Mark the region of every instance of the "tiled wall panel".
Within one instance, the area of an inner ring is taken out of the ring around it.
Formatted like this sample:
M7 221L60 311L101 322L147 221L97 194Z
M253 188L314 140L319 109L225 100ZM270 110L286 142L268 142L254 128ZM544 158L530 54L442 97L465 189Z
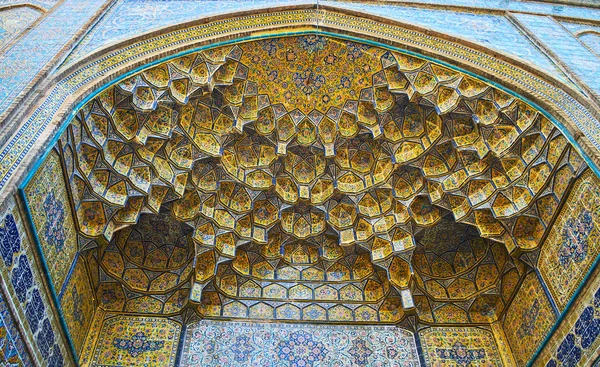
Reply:
M327 326L311 325L223 322L203 321L188 327L180 366L203 366L207 367L226 366L365 366L420 366L414 337L412 333L397 327L352 326L334 325Z
M26 198L38 239L42 248L44 256L54 288L57 294L61 292L63 285L71 267L77 251L77 233L62 168L60 155L53 149L24 189Z
M67 354L67 346L60 331L60 322L53 313L51 298L46 292L43 282L43 270L39 269L36 261L35 246L29 239L25 231L25 225L18 209L13 205L11 210L3 214L0 226L0 272L6 284L11 299L26 335L26 343L30 345L35 354L38 365L58 367L70 364Z
M25 343L22 339L17 329L16 325L18 321L13 320L13 316L11 315L3 295L0 294L0 362L4 366L17 367L28 367L33 365L28 352L25 347Z
M88 273L86 268L85 261L82 257L78 257L61 295L59 296L63 315L71 338L77 353L79 353L82 347L94 314L94 293L91 287Z
M14 7L16 8L11 8L0 10L0 49L6 46L9 42L17 37L29 26L37 19L41 16L41 12L39 10L28 7Z
M525 366L538 348L556 320L556 316L537 276L533 271L525 277L521 287L514 299L507 312L504 324L505 332L516 362L518 366Z
M177 322L166 318L156 317L145 317L122 315L106 314L98 312L90 328L90 337L86 342L85 350L80 363L81 367L109 367L132 366L165 367L174 366L182 326Z
M61 3L57 9L52 12L15 44L4 53L0 55L0 106L0 114L6 111L9 107L41 70L71 39L82 26L87 23L107 0L68 0Z
M589 281L560 324L543 350L535 365L550 367L563 366L590 366L600 354L600 283L597 279L600 273L597 269Z
M580 43L576 38L556 21L549 17L526 14L515 14L516 19L530 31L551 51L555 54L585 83L598 95L600 92L600 65L598 57L587 48Z
M600 252L600 180L588 169L575 183L556 219L543 245L538 263L540 273L554 300L558 307L562 311L590 268Z
M502 367L503 363L492 331L481 328L473 327L433 327L419 331L419 333L425 359L428 366L473 366Z

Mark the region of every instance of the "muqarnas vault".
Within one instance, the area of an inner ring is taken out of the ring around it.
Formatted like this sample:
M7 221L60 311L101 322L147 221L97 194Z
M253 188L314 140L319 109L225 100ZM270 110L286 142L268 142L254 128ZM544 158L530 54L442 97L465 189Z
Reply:
M24 335L20 335L0 307L5 360L21 365L71 365L98 366L526 366L591 365L598 352L600 325L600 290L593 280L599 249L600 183L590 160L547 112L518 94L464 69L383 43L348 36L301 30L295 35L271 35L207 45L143 65L92 93L77 108L20 188L22 203L6 213L0 231L0 249L7 294L17 302ZM35 347L33 363L24 344Z

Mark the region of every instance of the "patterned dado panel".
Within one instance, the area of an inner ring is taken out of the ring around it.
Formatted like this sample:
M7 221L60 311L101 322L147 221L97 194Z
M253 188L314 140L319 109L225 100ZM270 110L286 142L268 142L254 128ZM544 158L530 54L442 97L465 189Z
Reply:
M552 227L542 248L538 264L539 270L542 277L559 309L562 311L600 253L600 179L588 170L576 182Z
M168 367L175 366L175 360L181 332L181 323L162 317L145 317L97 313L91 327L88 339L80 363L81 367L118 367L127 366ZM220 344L221 340L212 339L215 346Z
M527 275L509 308L505 316L504 325L506 336L512 350L513 355L518 366L525 366L533 355L555 322L557 317L543 289L539 279L535 272L532 272Z
M26 343L30 346L38 365L47 366L66 366L71 365L66 345L60 331L60 322L56 317L52 309L52 301L43 284L43 271L37 267L35 245L30 242L18 209L14 208L5 213L0 224L0 254L2 259L0 269L3 278L18 317L25 333Z
M188 327L180 366L203 366L207 367L228 366L320 366L324 367L345 366L420 366L414 334L398 327L338 326L248 323L202 321Z
M590 366L600 355L600 283L598 279L600 269L596 269L589 281L558 327L534 364L547 367L570 366Z
M445 327L432 327L419 331L419 333L425 359L427 366L435 367L441 366L503 367L502 359L498 350L498 346L491 330L474 327L459 327L455 328Z
M95 307L94 293L91 286L84 258L79 256L74 265L69 278L66 283L62 293L59 297L63 316L76 351L79 354L92 321Z
M52 150L24 189L26 200L35 229L54 288L57 294L61 291L78 249L77 232L72 213L70 201L65 182L60 155L56 150Z

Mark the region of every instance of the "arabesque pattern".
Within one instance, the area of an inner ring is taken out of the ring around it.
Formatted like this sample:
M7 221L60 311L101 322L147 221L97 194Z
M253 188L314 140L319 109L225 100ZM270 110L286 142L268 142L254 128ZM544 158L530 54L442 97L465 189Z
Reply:
M181 366L221 366L225 365L240 366L321 366L325 367L342 366L399 366L414 367L421 366L413 333L396 327L384 326L299 325L262 323L218 322L204 320L189 326L185 339L181 362ZM215 343L215 339L222 342Z
M439 224L448 212L458 222L475 227L484 239L479 267L493 267L498 275L457 298L468 301L501 282L501 274L517 272L506 282L509 296L522 274L508 258L515 249L528 251L536 249L569 183L586 165L550 121L520 100L478 80L429 61L367 45L320 36L301 36L270 39L211 49L183 56L147 69L111 87L83 107L61 140L80 228L84 235L112 240L116 231L137 224L141 214L169 211L173 217L192 226L196 268L190 298L207 314L236 317L226 312L226 298L292 298L290 289L270 282L282 275L305 282L307 272L326 286L337 277L354 282L360 302L366 302L370 280L406 309L414 307L408 291L412 285L411 258L419 231ZM486 320L495 319L488 306L503 309L506 296L495 294L477 308ZM258 317L274 315L276 304L255 303ZM360 259L374 271L362 277L351 270ZM236 301L229 307L247 315L252 307ZM305 290L307 299L322 301L316 287ZM354 320L350 308L341 311L344 320ZM223 308L206 311L206 299L219 300L208 304ZM331 288L330 292L341 302L341 289ZM141 291L124 278L126 288ZM450 310L446 322L456 322ZM244 272L235 267L243 262ZM491 242L503 243L506 249Z

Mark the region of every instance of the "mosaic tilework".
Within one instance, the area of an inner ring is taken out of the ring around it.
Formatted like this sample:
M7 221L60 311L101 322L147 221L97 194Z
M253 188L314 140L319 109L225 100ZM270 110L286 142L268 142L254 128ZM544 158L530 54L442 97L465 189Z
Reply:
M54 287L57 293L61 290L66 277L77 252L77 235L69 198L65 184L60 155L53 149L44 162L24 189L33 220Z
M492 331L474 327L447 328L437 327L432 327L419 331L420 338L424 354L425 360L428 366L464 367L468 366L473 367L502 367L503 363L496 343Z
M24 342L19 334L13 319L7 308L8 306L5 301L4 297L0 294L0 364L9 367L28 367L33 365L25 346Z
M9 42L16 37L31 24L41 15L39 10L28 7L18 7L0 10L0 50Z
M51 309L51 299L46 293L41 282L42 274L35 264L35 249L29 241L24 229L24 225L16 208L4 215L0 225L0 255L4 266L0 267L3 277L6 281L9 294L15 305L18 316L26 333L27 343L32 346L38 365L59 367L70 364L64 359L67 352L59 330L60 326L59 321L55 318Z
M556 320L556 316L536 274L532 271L524 280L519 291L507 311L504 323L505 332L509 343L518 366L522 366L526 365Z
M165 318L118 315L113 317L107 317L103 323L96 343L93 360L89 361L89 367L145 366L150 367L164 367L173 366L180 336L181 324Z
M547 194L562 196L557 180L568 180L575 166L583 164L550 122L524 103L474 79L426 61L360 43L311 35L253 41L194 53L159 64L112 86L81 108L61 139L81 233L89 237L101 235L109 242L98 260L106 273L136 292L167 292L179 286L191 272L177 273L191 257L186 244L195 240L198 257L192 300L204 305L200 311L204 316L221 317L308 320L314 307L259 302L288 300L379 303L372 307L316 306L319 316L329 321L396 322L397 318L380 317L389 286L373 270L373 264L389 271L391 285L399 292L409 287L411 274L406 254L413 251L416 231L405 224L412 219L417 226L428 227L442 223L441 206L454 213L454 219L445 221L442 232L430 231L429 249L415 254L418 285L434 303L417 309L443 323L495 321L524 273L511 261L504 244L533 250L540 242L545 219L526 211L537 206L553 214L557 201ZM141 244L158 243L147 238L145 228L176 227L178 245L182 262L170 266L173 270L157 276L167 262L166 252L156 251L151 259ZM463 249L450 261L450 248L437 246L446 231L458 234L445 243ZM456 161L479 161L472 151L484 157L490 149L496 154L484 164L463 166ZM350 244L358 244L372 253L351 253ZM159 212L165 220L148 221L148 211ZM316 281L310 287L295 287L296 279ZM232 265L214 266L218 257L233 259ZM188 239L177 225L177 221L189 223ZM452 227L455 220L474 224L482 233L466 225ZM251 248L250 243L262 244L277 251ZM398 310L399 294L393 294L393 309ZM224 302L237 297L253 303ZM478 130L476 120L494 133ZM305 66L318 63L318 74ZM213 92L195 93L214 84ZM479 236L497 239L493 246ZM199 297L205 287L212 297ZM449 303L463 301L465 310ZM319 247L327 248L320 263ZM134 150L145 163L133 160ZM356 283L346 288L339 280ZM460 145L461 151L449 143L450 139ZM287 285L275 284L285 277ZM162 180L151 180L154 173Z
M554 75L559 76L566 80L562 72L503 16L478 13L470 13L437 9L426 9L414 7L377 4L365 4L331 1L326 1L321 4L369 12L396 20L416 24L446 33L452 34L479 42L485 45L517 56L545 69ZM151 30L208 15L233 10L239 11L248 8L263 7L289 3L289 1L204 1L200 3L192 0L172 2L140 0L127 0L118 2L82 41L70 56L68 62L115 41L124 39Z
M594 33L585 33L580 35L579 35L578 39L591 49L591 50L595 52L597 57L599 57L600 55L600 34Z
M82 347L94 314L94 295L90 283L84 259L82 257L78 257L75 265L69 278L66 283L62 293L59 297L59 301L61 305L63 316L76 351L79 353Z
M600 268L597 268L576 301L571 306L566 317L562 320L560 325L554 333L534 364L549 367L566 366L590 366L596 357L600 355L600 283L598 279Z
M596 94L600 93L600 65L598 57L584 46L571 34L566 30L560 26L560 24L551 18L525 14L515 14L516 19L535 34L550 50L556 54L576 73L578 77L590 87Z
M600 10L592 8L588 8L565 5L563 0L554 2L550 0L545 3L538 1L508 0L487 0L483 1L479 0L411 0L410 3L419 3L423 5L460 6L474 8L505 11L536 13L548 15L560 15L578 18L595 19L600 19ZM594 5L596 0L586 0Z
M541 275L559 309L563 310L595 260L600 253L600 180L589 169L576 182L550 231L542 248L538 263L538 267Z
M122 282L128 289L146 293L164 293L179 287L183 284L189 282L193 267L194 247L191 237L192 228L168 215L151 215L143 215L138 225L124 229L118 232L110 243L102 248L100 258L100 264L106 274Z
M334 27L349 27L364 30L368 29L375 34L385 34L391 42L404 42L462 59L479 59L478 64L510 79L527 89L534 88L537 94L564 110L566 115L588 136L593 144L598 147L596 121L575 100L551 85L522 71L512 68L502 61L483 55L475 51L445 41L441 41L419 33L401 28L343 15L317 11L306 10L259 16L245 17L230 21L202 25L167 35L155 40L147 41L129 46L125 54L125 50L116 51L103 60L101 64L94 64L72 74L57 84L51 95L16 134L0 156L1 161L0 168L0 186L4 186L15 168L29 150L32 144L48 125L52 116L56 113L64 100L64 96L73 94L83 83L91 78L96 78L118 65L136 57L141 54L147 54L151 50L157 50L193 39L197 39L203 35L236 31L241 24L247 30L250 24L266 26L276 23L281 26L284 13L290 16L285 20L291 24L315 21L314 16L318 15L322 24L328 24Z
M364 3L354 2L342 4L344 8L359 10L399 21L418 25L444 33L477 42L483 45L521 58L541 68L567 82L564 73L503 15L487 14L480 12L464 12L439 9L432 9L393 5L386 5L379 3ZM340 7L339 2L331 1L326 1L322 3Z
M98 306L107 311L132 311L153 314L157 313L170 314L179 312L188 302L190 278L193 274L194 245L191 239L191 227L167 214L144 214L137 225L118 231L110 243L103 245L89 257L93 265L89 268L99 280L97 291Z
M1 0L0 3L1 6L8 5L13 5L27 3L25 4L30 4L38 6L46 10L48 10L54 6L58 1L59 0Z
M325 367L384 366L420 366L413 334L397 327L341 326L331 326L280 324L271 324L202 321L188 327L180 366L262 366L266 367L287 366Z
M0 70L0 115L5 112L37 74L91 17L106 0L73 0L63 2L59 8L52 12L15 44L0 56L0 64L4 66ZM70 19L66 23L65 19Z
M149 31L176 24L197 19L208 16L227 12L281 5L290 4L290 0L247 0L243 1L235 0L205 0L200 2L193 0L167 1L139 0L121 0L106 13L101 20L86 35L68 57L65 63L71 62L112 42L123 40ZM316 1L302 0L294 3L313 3Z
M519 281L525 273L524 264L514 260L508 253L505 244L482 239L476 229L468 225L454 223L450 220L445 219L432 228L427 229L418 239L411 263L416 283L412 289L419 319L426 322L449 323L486 323L495 321L503 312L511 297L518 288Z

